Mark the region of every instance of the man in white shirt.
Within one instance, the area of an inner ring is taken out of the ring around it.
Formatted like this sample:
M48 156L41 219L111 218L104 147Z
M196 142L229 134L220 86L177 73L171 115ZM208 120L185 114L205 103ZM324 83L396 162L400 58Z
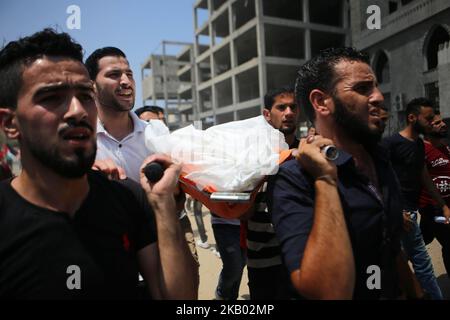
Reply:
M120 49L113 47L105 47L94 51L87 59L85 64L91 78L94 82L96 93L98 113L97 134L97 151L96 160L102 160L101 163L97 161L94 167L114 176L116 171L121 179L126 177L139 182L140 168L144 160L152 152L145 146L145 131L151 130L154 135L168 134L169 130L161 120L150 120L148 123L138 118L132 110L135 100L135 82L131 68L125 54ZM194 258L198 261L191 225L184 211L184 197L180 196L178 200L179 218L189 246Z
M129 115L133 124L133 131L120 141L118 140L107 131L99 118L97 125L97 140L98 150L96 159L99 160L113 159L117 165L124 169L126 176L135 181L139 181L139 170L143 160L152 153L146 146L144 140L146 127L151 127L153 132L157 134L162 131L169 133L168 128L160 121L152 121L148 123L140 119L131 111Z
M139 169L143 160L152 153L145 147L144 136L147 125L151 126L155 134L168 133L167 127L160 121L152 121L148 123L141 120L131 111L134 105L135 97L135 83L131 69L125 55L120 49L112 47L106 47L97 50L89 56L85 63L97 92L98 121L97 128L97 142L98 148L96 160L104 160L111 159L118 166L123 168L127 177L139 182Z

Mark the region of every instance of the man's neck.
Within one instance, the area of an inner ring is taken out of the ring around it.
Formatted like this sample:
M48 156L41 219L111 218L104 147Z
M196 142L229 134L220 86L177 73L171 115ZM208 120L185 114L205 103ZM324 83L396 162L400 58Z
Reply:
M419 134L413 129L412 125L409 125L399 132L399 133L401 136L409 140L414 141L418 139L419 138Z
M130 134L134 129L133 121L131 117L128 112L119 112L103 107L98 107L98 116L104 127L107 132L117 140L120 141Z
M50 210L68 213L71 217L79 209L89 192L89 183L86 175L80 178L72 179L66 178L59 175L38 163L33 163L22 157L23 169L18 177L14 179L11 184L14 190L22 197L29 202L39 207L45 208Z
M367 153L367 152L363 145L357 142L356 142L354 138L350 137L336 124L332 123L332 124L323 125L317 124L320 134L327 139L331 139L338 148L343 150L355 157L362 153Z
M429 135L427 136L425 136L425 140L432 144L435 147L441 147L443 144L442 138L436 137Z
M360 143L356 142L355 139L346 134L339 126L334 123L329 123L326 125L322 125L318 124L318 129L321 135L326 138L331 139L338 148L339 149L343 150L351 155L355 161L355 165L375 183L376 183L377 179L375 175L373 161L369 153L365 147Z

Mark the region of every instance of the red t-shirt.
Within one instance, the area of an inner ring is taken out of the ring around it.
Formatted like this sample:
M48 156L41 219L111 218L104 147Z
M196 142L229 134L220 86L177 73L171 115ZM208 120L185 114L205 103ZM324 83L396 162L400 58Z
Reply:
M445 202L449 205L450 203L450 148L446 145L438 147L433 146L430 142L424 141L425 149L425 162L430 176ZM420 207L424 207L428 205L436 205L436 202L431 197L428 191L422 188L419 204Z

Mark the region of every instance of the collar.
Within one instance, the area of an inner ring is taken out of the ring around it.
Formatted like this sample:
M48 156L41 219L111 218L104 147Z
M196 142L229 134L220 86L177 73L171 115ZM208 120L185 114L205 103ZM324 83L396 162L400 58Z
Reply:
M334 161L336 165L337 166L341 166L348 162L349 161L353 159L352 155L341 149L339 149L339 153L338 158Z
M372 156L375 161L379 160L384 162L387 163L389 162L389 155L388 150L378 143L376 146L371 149L367 149L367 150L371 156ZM353 156L345 151L341 149L339 149L339 153L338 158L334 161L336 165L337 166L341 166L345 164L353 159Z
M147 125L147 122L144 121L139 118L134 112L131 112L129 113L133 122L134 128L134 132L144 132Z
M147 123L139 118L134 112L129 112L129 114L133 122L133 125L134 129L132 133L135 133L144 132L147 125ZM97 134L100 133L106 134L108 133L100 119L98 117L97 122Z

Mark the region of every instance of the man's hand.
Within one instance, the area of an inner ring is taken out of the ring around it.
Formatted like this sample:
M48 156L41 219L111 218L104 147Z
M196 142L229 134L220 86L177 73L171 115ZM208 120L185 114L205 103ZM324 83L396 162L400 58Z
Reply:
M140 173L140 177L141 185L147 194L153 196L159 197L172 196L175 194L179 194L178 184L178 180L181 170L181 166L173 163L170 157L163 155L153 155L146 158L143 163L141 167ZM144 169L147 164L155 161L161 164L164 169L164 173L160 180L155 183L149 182L144 173Z
M93 165L92 168L94 170L100 171L106 174L110 180L123 180L127 178L126 174L123 168L122 168L114 163L113 160L109 159L104 159L106 160L96 160Z
M329 139L324 138L319 135L315 136L309 136L305 139L301 139L299 146L298 152L294 154L297 160L306 171L316 179L317 178L323 176L329 176L335 180L337 180L337 169L335 164L331 161L327 160L320 149L328 145L332 145L333 141Z
M408 233L409 232L412 230L414 222L411 218L407 211L403 211L403 230Z
M445 224L450 224L450 208L446 205L445 204L442 208L443 212L443 215L447 218L447 222L446 220Z
M144 273L144 277L147 281L153 297L164 299L196 299L198 291L198 265L194 259L188 247L177 213L176 197L181 201L182 194L174 195L178 190L178 180L181 170L181 166L173 163L170 157L163 155L152 155L145 159L140 169L140 182L154 211L158 238L157 249L152 256L150 252L141 254L141 269ZM159 162L164 169L163 176L155 183L148 181L144 173L145 166L151 162ZM156 261L156 267L152 267Z

